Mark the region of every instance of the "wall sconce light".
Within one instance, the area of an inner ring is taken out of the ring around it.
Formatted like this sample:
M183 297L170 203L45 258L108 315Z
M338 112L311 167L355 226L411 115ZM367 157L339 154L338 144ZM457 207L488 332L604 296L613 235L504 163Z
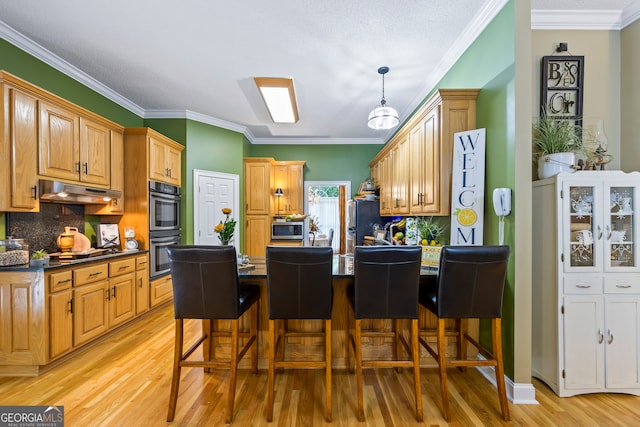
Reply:
M277 188L275 192L275 196L277 197L278 203L278 216L280 216L280 199L282 195L283 197L283 192L282 188Z

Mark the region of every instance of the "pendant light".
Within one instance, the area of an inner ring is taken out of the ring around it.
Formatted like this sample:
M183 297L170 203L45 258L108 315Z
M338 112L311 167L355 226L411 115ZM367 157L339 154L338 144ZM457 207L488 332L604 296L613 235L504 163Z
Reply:
M369 115L368 120L368 126L373 129L378 130L384 130L393 128L399 124L399 119L397 111L392 107L386 106L386 101L384 95L384 75L389 71L389 67L383 66L378 69L378 73L382 75L382 94L381 105L373 109Z

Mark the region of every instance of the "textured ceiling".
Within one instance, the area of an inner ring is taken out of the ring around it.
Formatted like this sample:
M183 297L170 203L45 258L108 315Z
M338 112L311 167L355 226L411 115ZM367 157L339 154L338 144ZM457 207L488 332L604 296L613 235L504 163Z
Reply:
M219 2L196 0L142 2L126 0L95 1L67 0L0 0L0 35L52 55L56 66L69 69L100 86L100 91L133 111L146 117L190 117L244 132L253 142L352 142L383 142L391 132L370 130L365 123L368 113L381 99L381 80L376 68L383 65L391 67L385 78L385 94L388 105L395 107L403 120L407 117L478 34L505 4L507 0L387 0L383 2L370 0L291 0ZM294 77L300 118L298 124L273 124L252 80L256 77ZM532 0L532 9L611 9L619 11L638 1L608 0Z

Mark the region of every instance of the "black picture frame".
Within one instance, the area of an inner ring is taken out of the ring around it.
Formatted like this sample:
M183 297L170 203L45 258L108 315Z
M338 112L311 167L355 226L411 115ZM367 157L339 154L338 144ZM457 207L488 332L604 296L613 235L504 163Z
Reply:
M547 116L570 119L574 119L577 124L581 124L583 111L584 60L584 56L543 56L541 62L541 78L540 115L545 111Z

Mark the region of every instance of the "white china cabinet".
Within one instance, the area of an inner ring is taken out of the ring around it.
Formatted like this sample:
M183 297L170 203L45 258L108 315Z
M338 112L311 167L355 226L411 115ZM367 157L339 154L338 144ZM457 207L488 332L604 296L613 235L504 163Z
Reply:
M533 308L532 375L544 381L561 397L594 392L616 392L640 395L640 267L639 242L640 172L624 173L620 171L579 171L572 174L562 173L554 177L533 183L533 287L532 304Z

